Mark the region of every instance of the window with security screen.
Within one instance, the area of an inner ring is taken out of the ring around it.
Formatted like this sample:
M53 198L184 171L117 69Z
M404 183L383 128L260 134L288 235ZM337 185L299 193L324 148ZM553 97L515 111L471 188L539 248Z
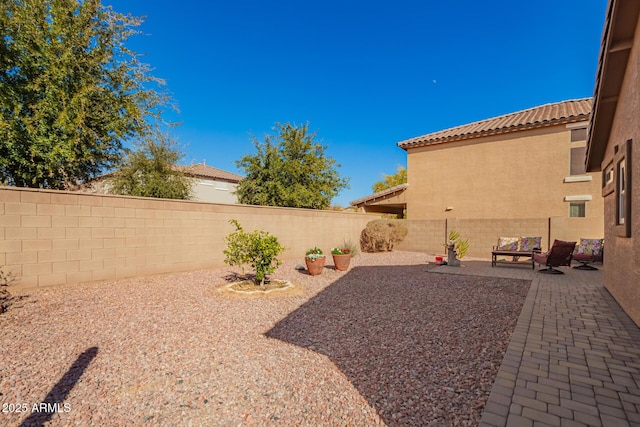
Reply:
M586 141L587 135L587 129L585 128L580 128L578 129L572 129L571 132L571 142L573 142Z
M571 148L570 153L570 175L582 175L586 173L585 168L586 146L581 147L575 147Z

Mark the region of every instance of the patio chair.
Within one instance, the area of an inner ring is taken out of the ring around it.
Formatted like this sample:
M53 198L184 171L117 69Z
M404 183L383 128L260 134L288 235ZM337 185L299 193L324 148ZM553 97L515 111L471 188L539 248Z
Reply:
M565 266L570 266L572 260L573 252L577 243L558 240L556 239L551 248L547 253L533 253L534 261L540 264L544 264L546 268L539 270L539 272L553 274L565 274L563 272L554 268L554 267Z
M603 263L604 243L604 239L591 239L581 238L579 244L577 245L573 255L573 260L581 264L572 268L583 270L599 270L595 267L590 264L596 262Z

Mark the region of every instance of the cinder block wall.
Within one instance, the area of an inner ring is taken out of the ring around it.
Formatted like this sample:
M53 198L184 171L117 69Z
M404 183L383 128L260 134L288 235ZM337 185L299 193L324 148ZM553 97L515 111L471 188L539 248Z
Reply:
M479 219L458 219L452 218L444 220L404 220L408 230L408 234L404 241L396 245L396 249L415 251L434 254L443 254L445 251L443 247L448 231L455 230L459 232L462 238L470 240L470 248L467 256L490 259L492 247L496 245L498 237L542 236L542 249L546 251L554 239L577 241L581 238L602 238L604 234L604 226L600 218L553 218Z
M14 284L24 287L37 287L89 281L108 280L143 275L194 270L224 265L224 237L235 229L228 221L236 218L245 230L264 229L276 236L286 248L283 259L299 258L302 264L305 250L316 245L326 252L346 239L357 243L362 229L378 215L239 205L229 205L66 192L2 187L0 191L0 265L20 279Z

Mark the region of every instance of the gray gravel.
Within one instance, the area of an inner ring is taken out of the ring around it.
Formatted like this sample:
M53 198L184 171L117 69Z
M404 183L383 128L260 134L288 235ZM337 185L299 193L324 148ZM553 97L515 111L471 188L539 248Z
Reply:
M225 279L234 269L227 268L16 292L20 298L0 318L0 425L167 425L205 425L222 426L253 425L364 426L387 425L477 425L528 289L528 281L430 273L425 254L396 252L381 254L362 254L352 260L352 267L347 273L326 268L322 275L312 277L293 268L304 260L285 262L272 277L291 280L294 289L259 297L238 297L222 291ZM33 412L42 403L59 404L57 413ZM27 412L16 413L16 404Z

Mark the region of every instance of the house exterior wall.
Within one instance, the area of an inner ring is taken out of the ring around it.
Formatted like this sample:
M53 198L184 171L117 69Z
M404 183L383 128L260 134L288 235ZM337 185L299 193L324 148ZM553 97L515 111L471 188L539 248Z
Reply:
M368 222L380 217L376 215L317 210L204 203L185 201L6 187L0 187L0 265L5 273L12 272L18 279L15 286L36 287L104 280L215 267L224 265L225 236L235 230L228 220L237 219L245 230L264 229L276 236L286 249L281 259L299 259L303 264L305 251L310 247L319 246L329 255L331 249L345 240L359 242L361 232Z
M611 193L604 198L605 248L605 269L604 278L605 286L621 306L638 325L640 324L640 248L640 20L636 26L633 45L628 62L604 158L601 166L603 171L614 159L614 147L619 146L632 139L631 182L628 188L631 192L631 237L622 237L617 235L616 226L616 192Z
M194 201L229 204L236 204L238 203L236 195L234 193L237 187L236 183L227 182L219 180L215 180L199 178L194 178L192 188Z
M586 141L571 142L571 130L588 126L588 121L579 124L559 125L408 149L408 161L407 218L411 220L552 218L569 218L569 201L565 198L587 196L585 224L602 224L591 219L603 217L603 200L601 194L601 172L585 174L577 178L570 176L570 151L572 147L586 146ZM586 235L568 236L576 239L580 237L603 237L603 225L597 225L585 231ZM579 221L584 218L571 218Z

